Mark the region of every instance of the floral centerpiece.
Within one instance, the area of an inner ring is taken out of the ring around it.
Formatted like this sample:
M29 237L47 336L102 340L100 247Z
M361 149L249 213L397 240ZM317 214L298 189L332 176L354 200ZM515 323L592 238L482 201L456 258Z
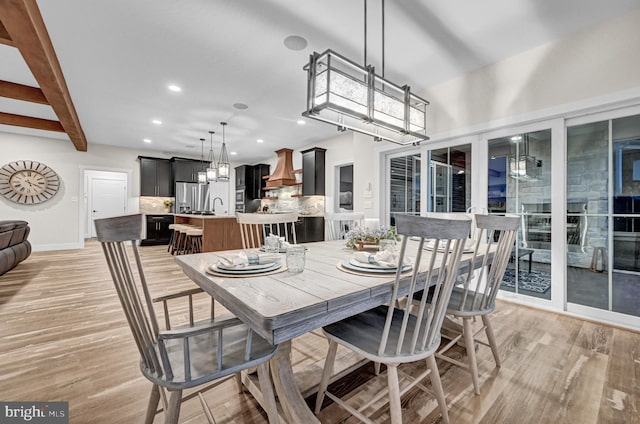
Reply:
M173 201L169 199L165 199L163 203L164 205L165 211L169 211L170 209L173 205Z
M372 245L377 245L381 239L388 239L399 240L395 226L386 227L382 226L375 229L356 227L347 232L345 236L347 247L360 250L362 246L367 244Z

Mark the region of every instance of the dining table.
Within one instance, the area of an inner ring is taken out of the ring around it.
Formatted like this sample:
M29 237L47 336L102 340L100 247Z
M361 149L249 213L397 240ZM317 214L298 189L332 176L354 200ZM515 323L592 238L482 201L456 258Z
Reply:
M319 423L318 419L308 407L295 381L291 360L291 339L348 317L392 301L392 287L395 280L395 272L360 272L344 265L354 256L354 250L346 248L344 240L337 240L304 244L306 250L304 271L297 273L288 272L285 265L279 270L254 274L224 275L211 270L213 265L239 254L239 250L203 253L177 256L175 259L186 275L223 306L247 324L250 328L270 342L278 345L278 350L270 364L273 382L286 421L292 423ZM398 297L406 295L409 289L412 271L401 273ZM460 271L469 266L471 255L467 253L462 256L459 267ZM417 252L417 241L409 240L407 244L407 252ZM424 256L433 253L423 248L422 268L428 262ZM260 403L261 392L250 390Z

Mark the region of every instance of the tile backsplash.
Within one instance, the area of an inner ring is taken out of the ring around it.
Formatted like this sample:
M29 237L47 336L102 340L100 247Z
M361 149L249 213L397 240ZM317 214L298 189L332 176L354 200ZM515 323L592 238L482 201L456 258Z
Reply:
M291 187L283 187L269 191L269 195L274 197L270 199L263 199L261 202L261 208L267 206L270 211L297 211L303 215L324 215L325 196L315 196L293 197L299 193L298 187L293 186Z
M174 204L176 200L172 197L154 197L140 196L140 212L144 214L149 214L174 213L174 207L173 205L167 209L164 204L164 200L170 200Z

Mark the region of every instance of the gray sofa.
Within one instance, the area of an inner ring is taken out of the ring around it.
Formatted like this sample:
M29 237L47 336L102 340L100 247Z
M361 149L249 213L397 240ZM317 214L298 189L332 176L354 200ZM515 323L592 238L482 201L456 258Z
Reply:
M2 275L16 266L30 255L31 251L31 244L27 239L30 229L26 221L11 220L13 221L0 221L0 275Z

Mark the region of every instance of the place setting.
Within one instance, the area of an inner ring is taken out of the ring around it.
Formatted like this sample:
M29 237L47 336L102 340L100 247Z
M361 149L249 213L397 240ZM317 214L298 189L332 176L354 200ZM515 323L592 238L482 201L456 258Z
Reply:
M218 262L210 265L207 269L207 274L224 277L241 278L258 275L268 275L286 271L287 267L284 263L282 255L275 253L267 253L251 251L242 251L234 256L219 256Z
M384 277L397 272L400 259L395 247L395 240L391 244L387 239L379 247L379 252L357 251L349 258L344 259L336 265L338 269L344 272L358 275L377 276ZM405 258L401 266L401 273L409 272L413 267L413 263L409 258Z

